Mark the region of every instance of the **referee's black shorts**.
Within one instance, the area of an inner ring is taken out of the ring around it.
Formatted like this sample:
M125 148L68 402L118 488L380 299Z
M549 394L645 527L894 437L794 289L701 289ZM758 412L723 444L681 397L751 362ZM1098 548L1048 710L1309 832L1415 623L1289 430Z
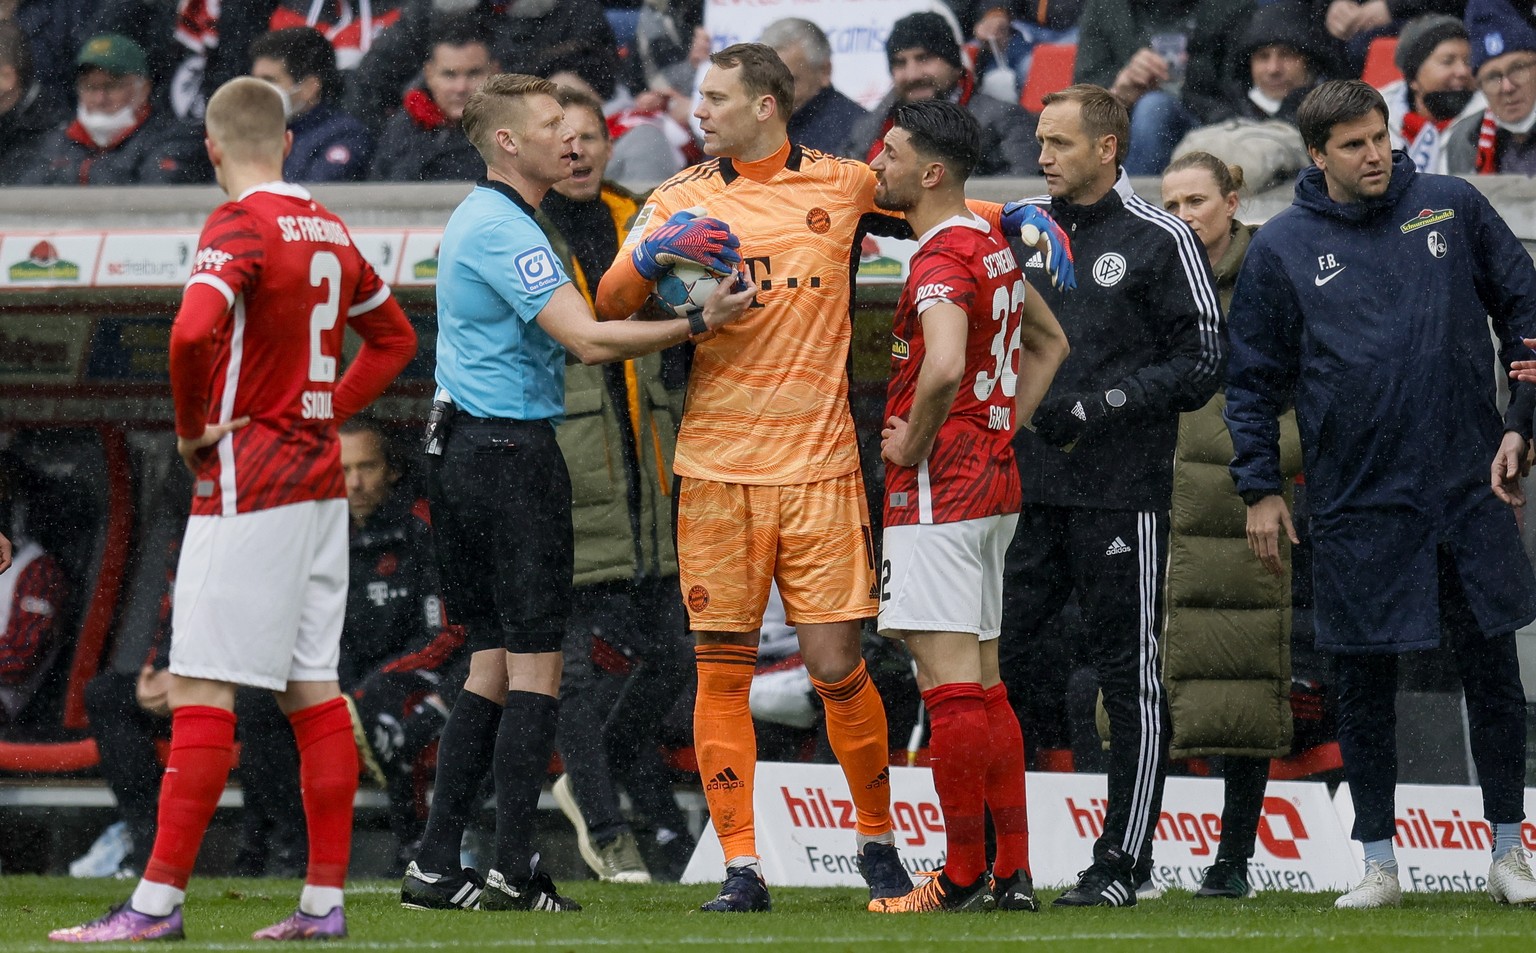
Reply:
M550 422L475 418L460 412L455 418L441 457L429 457L429 495L442 590L449 622L465 626L471 652L501 647L516 653L559 652L571 604L574 551L569 474Z

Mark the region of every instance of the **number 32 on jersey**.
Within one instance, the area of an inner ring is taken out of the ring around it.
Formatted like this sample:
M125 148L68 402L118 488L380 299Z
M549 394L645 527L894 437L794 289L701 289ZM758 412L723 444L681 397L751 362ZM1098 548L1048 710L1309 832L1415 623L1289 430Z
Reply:
M1000 389L1003 396L1011 399L1015 396L1017 385L1017 361L1021 343L1022 312L1028 288L1021 277L1009 287L999 287L994 294L992 304L992 318L998 326L989 349L996 362L991 370L978 371L973 384L973 393L978 401L989 401L995 389ZM995 430L1011 429L1013 408L1011 404L1004 406L990 405L988 428Z

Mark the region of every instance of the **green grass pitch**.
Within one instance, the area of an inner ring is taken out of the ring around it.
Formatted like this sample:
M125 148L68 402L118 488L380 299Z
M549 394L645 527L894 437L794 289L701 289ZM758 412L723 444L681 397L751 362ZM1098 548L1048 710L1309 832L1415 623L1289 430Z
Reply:
M561 884L586 907L579 914L414 912L401 909L395 882L364 881L348 888L349 939L331 945L331 949L448 951L535 950L545 953L634 950L723 951L881 951L885 953L998 950L1028 943L1041 950L1134 950L1138 953L1255 950L1337 950L1390 953L1421 950L1528 951L1536 934L1536 910L1506 908L1475 894L1408 895L1401 910L1334 911L1331 894L1267 894L1248 901L1204 901L1180 891L1124 910L1069 910L1048 907L1038 914L1009 913L885 916L865 913L859 890L775 888L772 913L724 916L690 912L713 892L709 886ZM47 930L92 919L130 892L128 883L31 877L0 877L0 951L59 951L68 947L46 941ZM294 880L194 880L187 907L188 941L173 949L231 951L272 949L272 944L250 941L251 932L292 912L299 885Z

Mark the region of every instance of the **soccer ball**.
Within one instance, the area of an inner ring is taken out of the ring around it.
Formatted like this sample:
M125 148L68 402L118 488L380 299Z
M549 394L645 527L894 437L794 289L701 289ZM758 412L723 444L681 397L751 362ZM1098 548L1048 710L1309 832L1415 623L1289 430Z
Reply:
M692 262L680 262L672 267L657 280L653 297L662 310L678 317L687 318L702 311L706 302L722 281L730 280L731 276L719 276Z

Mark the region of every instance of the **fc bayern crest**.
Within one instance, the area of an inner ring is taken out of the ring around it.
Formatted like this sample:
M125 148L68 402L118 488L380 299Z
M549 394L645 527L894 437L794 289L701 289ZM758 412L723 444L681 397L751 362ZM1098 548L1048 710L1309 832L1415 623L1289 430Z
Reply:
M1438 231L1431 231L1427 237L1427 247L1432 256L1436 258L1443 258L1447 252L1447 242L1444 236Z
M1099 257L1095 262L1092 269L1092 275L1096 283L1102 287L1111 287L1119 283L1126 273L1126 261L1120 254L1111 252Z

